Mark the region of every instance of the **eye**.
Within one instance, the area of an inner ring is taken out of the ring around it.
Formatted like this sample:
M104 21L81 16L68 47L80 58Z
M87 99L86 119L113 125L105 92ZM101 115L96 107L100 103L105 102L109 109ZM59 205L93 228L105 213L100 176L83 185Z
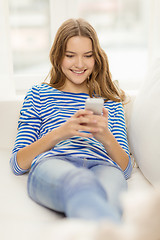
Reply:
M93 54L89 54L91 55L87 55L84 57L89 58L93 57Z
M65 56L69 58L75 57L73 56L75 55L66 54Z

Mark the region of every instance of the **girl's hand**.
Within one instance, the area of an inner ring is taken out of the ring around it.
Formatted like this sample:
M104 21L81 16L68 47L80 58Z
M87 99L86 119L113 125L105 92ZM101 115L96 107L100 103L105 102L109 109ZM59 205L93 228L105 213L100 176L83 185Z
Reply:
M95 122L89 125L89 122L87 125L91 126L95 128L96 128L96 132L92 132L92 134L98 141L102 143L106 142L107 139L110 135L111 134L108 128L108 110L104 108L103 109L103 115L89 115L86 117L90 118L95 121Z
M74 136L87 137L85 138L92 137L93 137L93 133L96 133L98 129L97 128L94 124L96 123L96 119L92 118L93 114L94 113L88 110L79 110L69 119L63 124L59 127L57 129L59 132L60 141L70 138ZM89 133L86 133L87 132Z
M80 110L75 113L69 120L53 131L58 131L56 135L61 137L57 140L60 141L74 136L89 137L95 137L95 139L102 143L107 152L111 159L117 163L122 169L123 170L125 170L128 164L129 160L129 158L127 154L122 148L108 128L108 110L104 108L103 109L103 115L94 115L93 112L86 110ZM86 131L90 133L88 133L82 132L80 131Z

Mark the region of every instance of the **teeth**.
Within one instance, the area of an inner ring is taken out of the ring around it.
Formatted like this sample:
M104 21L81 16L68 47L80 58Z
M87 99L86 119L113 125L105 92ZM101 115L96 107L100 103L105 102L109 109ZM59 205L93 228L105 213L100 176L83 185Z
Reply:
M83 71L73 71L72 69L73 72L79 74L84 73L84 69Z

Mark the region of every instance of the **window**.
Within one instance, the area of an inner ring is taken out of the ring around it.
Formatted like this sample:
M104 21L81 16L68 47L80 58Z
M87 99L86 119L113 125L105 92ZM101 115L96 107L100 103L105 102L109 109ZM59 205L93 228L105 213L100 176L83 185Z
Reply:
M141 81L145 76L147 70L148 64L148 38L149 22L148 18L149 14L149 0L92 0L80 0L77 1L78 7L78 15L87 20L92 24L97 31L101 46L106 52L108 56L109 60L110 68L113 78L118 80L123 88L128 89L134 89L138 88Z
M44 77L49 71L50 64L49 61L50 37L50 27L49 0L9 0L10 24L11 44L12 49L13 69L16 81L16 86L19 91L23 88L29 87L33 84L42 80L42 82ZM31 81L27 81L31 79Z
M75 17L81 17L86 19L93 25L96 30L102 47L106 52L108 56L113 80L118 79L123 89L137 89L145 76L148 65L148 50L149 6L150 0L22 0L9 0L10 24L12 53L14 76L17 92L22 93L32 85L38 82L42 82L48 74L50 67L49 56L49 52L55 33L62 22L68 18Z

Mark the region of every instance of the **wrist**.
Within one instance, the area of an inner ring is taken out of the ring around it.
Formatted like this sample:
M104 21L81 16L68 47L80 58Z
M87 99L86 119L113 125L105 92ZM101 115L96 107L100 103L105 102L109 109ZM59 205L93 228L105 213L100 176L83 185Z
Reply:
M112 133L108 130L104 136L103 137L101 142L104 146L105 148L109 148L113 143L115 140L115 139Z
M51 145L51 149L52 148L58 143L63 140L63 138L60 130L59 127L55 129L54 129L50 132L48 134L48 139Z

